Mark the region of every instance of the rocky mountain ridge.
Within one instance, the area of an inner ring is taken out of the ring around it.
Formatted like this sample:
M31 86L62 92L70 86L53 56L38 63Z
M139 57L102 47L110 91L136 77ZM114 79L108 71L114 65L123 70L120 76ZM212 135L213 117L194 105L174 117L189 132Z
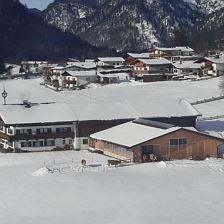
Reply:
M43 13L44 20L50 24L59 28L59 29L73 33L85 40L96 46L114 48L118 50L128 51L129 50L142 50L146 49L154 44L167 44L174 37L175 30L183 27L187 28L191 27L200 20L204 18L204 14L199 10L192 7L186 2L182 0L179 1L173 0L97 0L93 1L89 0L57 0L48 6L48 7Z

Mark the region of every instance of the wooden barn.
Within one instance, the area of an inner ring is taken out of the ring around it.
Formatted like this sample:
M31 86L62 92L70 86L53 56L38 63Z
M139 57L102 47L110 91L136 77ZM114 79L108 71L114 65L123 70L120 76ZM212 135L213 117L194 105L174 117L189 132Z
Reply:
M215 137L204 133L199 132L193 128L185 128L176 126L169 124L153 121L142 119L138 119L94 134L90 135L90 147L94 149L102 151L106 155L123 160L130 160L136 162L146 162L150 160L150 156L153 155L160 159L183 159L185 158L202 159L208 156L214 157L218 157L218 147L224 143L224 139Z

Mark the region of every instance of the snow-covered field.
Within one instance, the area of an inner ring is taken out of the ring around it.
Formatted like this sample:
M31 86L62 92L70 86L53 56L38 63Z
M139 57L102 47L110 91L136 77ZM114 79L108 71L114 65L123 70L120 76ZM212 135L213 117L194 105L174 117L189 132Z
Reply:
M15 224L19 223L28 224L45 224L78 223L87 224L98 223L117 224L122 223L137 224L160 223L164 224L173 223L191 224L196 223L223 223L224 191L224 160L211 159L204 161L190 161L186 160L143 164L125 167L109 168L106 165L107 158L101 155L91 153L83 151L80 152L68 151L66 152L36 153L24 154L0 154L0 223L9 224ZM81 159L87 159L87 164L100 164L104 165L105 169L96 169L92 172L72 171L71 169L53 173L41 172L40 168L44 166L52 166L66 164L73 164L73 166L79 166Z
M6 91L8 92L7 103L21 103L25 99L37 103L49 102L68 103L109 102L107 101L113 102L122 102L128 100L144 100L159 99L163 98L167 99L174 98L184 98L190 102L195 102L195 101L219 96L223 93L219 86L224 82L221 77L200 81L168 81L149 83L124 83L117 85L104 86L104 87L89 89L78 91L66 91L56 92L51 89L47 88L39 84L44 81L42 79L18 80L13 80L1 81L0 86L0 91L2 92L5 86Z

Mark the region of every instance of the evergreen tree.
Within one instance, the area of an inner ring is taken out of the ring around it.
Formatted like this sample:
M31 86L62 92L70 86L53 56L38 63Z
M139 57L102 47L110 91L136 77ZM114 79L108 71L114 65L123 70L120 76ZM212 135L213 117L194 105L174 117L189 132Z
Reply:
M0 52L4 59L6 60L10 59L18 63L22 60L26 59L31 60L59 60L64 58L73 57L79 58L81 54L87 56L88 51L94 52L95 56L101 54L101 50L91 45L87 42L82 40L75 35L63 32L45 23L40 16L30 13L28 9L22 5L19 1L7 0L0 0L0 25L1 29L0 34Z

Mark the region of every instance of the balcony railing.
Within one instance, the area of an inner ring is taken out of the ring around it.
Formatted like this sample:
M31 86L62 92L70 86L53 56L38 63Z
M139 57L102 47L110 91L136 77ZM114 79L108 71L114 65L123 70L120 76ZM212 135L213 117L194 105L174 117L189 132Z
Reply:
M64 82L63 80L64 84L71 84L75 85L76 83L76 81L74 80L64 80Z
M20 140L37 139L47 139L64 138L72 138L74 137L74 133L72 132L67 132L63 133L44 133L38 134L40 133L26 134L16 134L16 135L11 137L10 139L15 140Z

